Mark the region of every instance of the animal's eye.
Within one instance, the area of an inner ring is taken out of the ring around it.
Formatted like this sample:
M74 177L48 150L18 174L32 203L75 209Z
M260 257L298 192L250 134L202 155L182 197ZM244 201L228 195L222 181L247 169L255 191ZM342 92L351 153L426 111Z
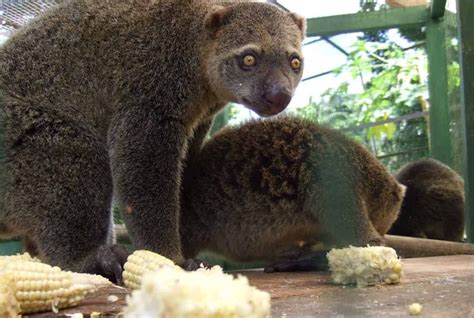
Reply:
M299 71L301 67L302 62L301 61L298 57L292 57L290 61L290 65L293 70L295 71Z
M250 68L256 65L256 57L250 54L246 54L248 55L243 56L242 61L242 65L246 68Z

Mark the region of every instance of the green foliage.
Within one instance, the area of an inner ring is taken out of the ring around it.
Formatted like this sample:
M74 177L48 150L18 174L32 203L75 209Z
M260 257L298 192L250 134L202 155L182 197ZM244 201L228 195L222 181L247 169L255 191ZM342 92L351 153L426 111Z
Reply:
M458 94L459 89L461 81L460 76L460 64L455 61L448 65L448 94L450 95L454 94Z
M226 106L222 111L217 114L214 120L214 122L209 132L208 136L211 136L228 124L228 122L237 116L238 111L235 105L231 103L230 103L226 105Z
M357 139L363 142L375 153L380 156L386 165L393 171L397 169L407 161L428 155L428 137L426 129L426 120L422 118L408 122L387 123L358 130L356 126L381 121L424 110L427 94L427 63L426 56L423 50L415 49L405 51L393 42L388 41L384 43L360 41L353 44L353 49L349 55L347 63L337 70L336 74L351 74L352 81L343 81L338 87L327 89L317 101L312 97L307 105L296 110L298 115L335 128L344 128ZM358 91L353 88L354 84L360 80L363 88Z
M341 84L340 90L334 91L327 95L328 99L325 103L316 103L311 96L308 105L297 109L298 116L329 126L337 128L341 128L345 127L346 123L349 119L349 108L344 104L342 99L347 93L347 86Z
M112 205L112 209L114 224L124 224L123 217L121 212L119 206L114 203Z

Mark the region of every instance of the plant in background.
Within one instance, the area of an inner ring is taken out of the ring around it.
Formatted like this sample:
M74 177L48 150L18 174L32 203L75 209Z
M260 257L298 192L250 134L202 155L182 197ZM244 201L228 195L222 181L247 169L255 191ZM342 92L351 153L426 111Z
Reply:
M365 143L374 153L380 157L390 170L394 171L406 162L428 155L428 138L425 119L421 118L408 122L390 122L375 126L369 126L362 130L356 127L426 110L427 101L427 66L426 55L422 49L416 49L404 50L395 43L390 41L383 43L358 40L353 46L353 50L349 54L347 63L335 71L338 75L349 73L352 77L352 81L344 81L337 87L326 90L318 100L310 99L309 104L297 110L297 114L323 124L346 130L357 139ZM357 80L361 80L363 88L361 92L351 92L350 87Z
M207 136L208 137L212 136L214 134L227 125L230 121L236 117L238 112L237 108L235 104L230 103L226 105L226 106L222 111L218 113L214 120L213 124Z
M337 128L341 128L346 127L349 120L349 116L350 110L345 103L348 101L343 99L345 93L347 96L347 86L341 85L338 92L334 92L325 96L328 99L323 103L315 102L311 96L307 105L296 109L296 114L300 117L311 120L330 127Z

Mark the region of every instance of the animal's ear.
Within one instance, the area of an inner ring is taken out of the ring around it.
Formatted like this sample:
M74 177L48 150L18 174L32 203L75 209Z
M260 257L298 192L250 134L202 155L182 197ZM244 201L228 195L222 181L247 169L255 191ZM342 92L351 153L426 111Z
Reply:
M205 25L208 31L210 32L211 36L215 36L218 32L222 26L226 24L229 16L230 16L230 8L226 7L219 6L215 6L211 12L207 14L206 18L205 19Z
M303 37L305 36L306 32L306 22L305 18L295 13L290 13L289 15L296 24L300 30Z

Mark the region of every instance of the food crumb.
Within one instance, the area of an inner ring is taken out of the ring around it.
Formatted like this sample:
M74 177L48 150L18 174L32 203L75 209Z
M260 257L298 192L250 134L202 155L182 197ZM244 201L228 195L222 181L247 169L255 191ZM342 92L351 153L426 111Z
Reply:
M114 302L118 301L119 297L118 299L118 296L115 295L111 295L107 297L108 302Z
M421 305L418 303L413 303L408 307L410 315L420 315L422 310L422 305Z

